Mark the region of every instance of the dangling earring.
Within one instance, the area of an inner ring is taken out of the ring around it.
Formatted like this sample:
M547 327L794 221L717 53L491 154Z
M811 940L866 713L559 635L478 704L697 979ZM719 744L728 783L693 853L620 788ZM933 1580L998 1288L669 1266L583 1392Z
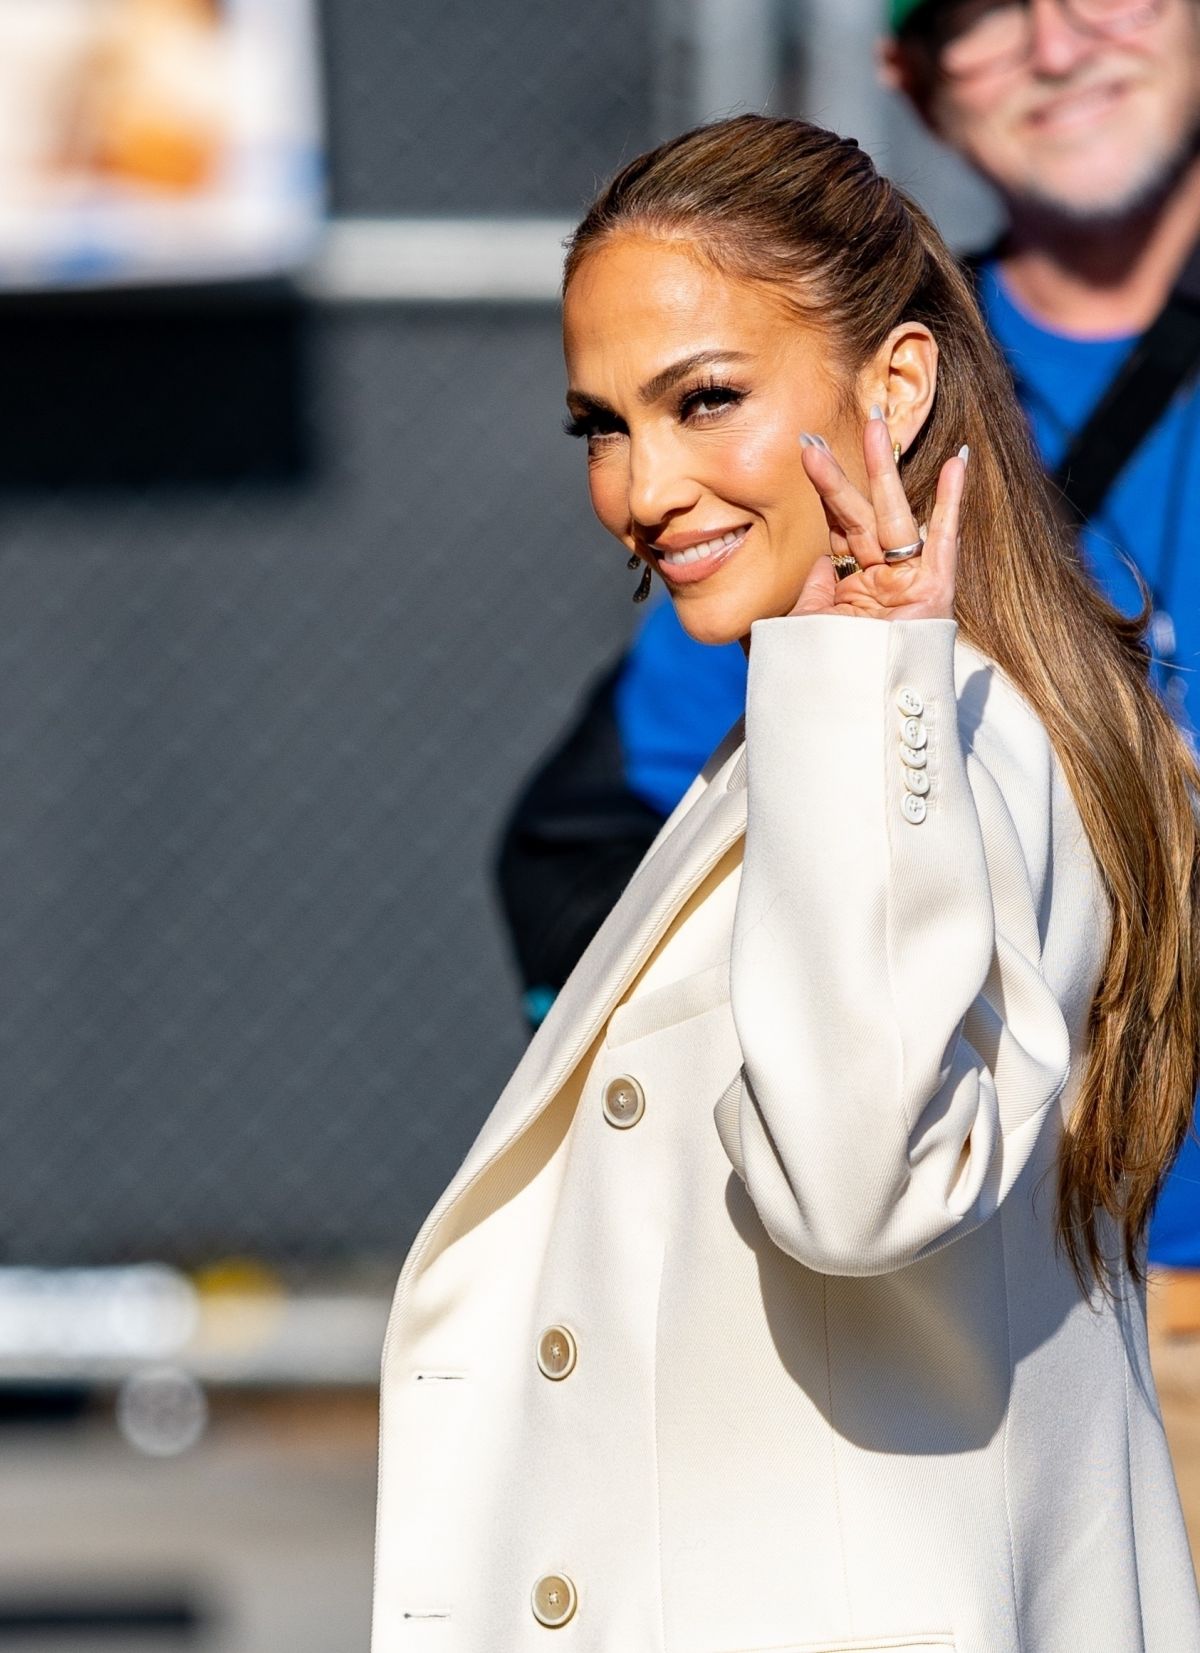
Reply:
M642 603L649 597L652 583L652 570L650 564L646 562L641 580L633 596L633 603ZM635 557L631 561L629 567L634 568L640 559Z
M893 455L894 463L898 466L900 462L902 452L901 443L898 441L893 444Z

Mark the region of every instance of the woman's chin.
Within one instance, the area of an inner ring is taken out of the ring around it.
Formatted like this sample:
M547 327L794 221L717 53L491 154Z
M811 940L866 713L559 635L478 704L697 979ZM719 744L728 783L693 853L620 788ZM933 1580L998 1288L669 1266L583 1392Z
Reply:
M765 617L769 610L744 598L739 601L730 596L702 596L694 590L683 597L671 593L677 616L684 631L696 642L711 646L720 646L746 639L755 620Z
M749 622L744 626L719 605L710 605L689 601L675 603L676 614L684 631L696 642L711 646L720 646L740 640L748 632Z

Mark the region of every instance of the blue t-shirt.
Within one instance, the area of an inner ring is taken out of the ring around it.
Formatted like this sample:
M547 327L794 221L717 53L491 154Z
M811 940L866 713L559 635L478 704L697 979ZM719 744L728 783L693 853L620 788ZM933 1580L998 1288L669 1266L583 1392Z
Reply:
M1150 588L1155 612L1150 634L1156 680L1174 714L1191 729L1200 723L1200 560L1192 550L1200 498L1200 393L1194 385L1182 391L1129 461L1083 534L1083 552L1098 582L1117 607L1132 615L1141 609L1141 596L1128 564L1132 561ZM1039 325L1013 303L994 265L984 268L979 291L983 310L1013 374L1019 396L1047 469L1054 470L1136 342L1136 335L1097 339L1064 338Z
M1155 613L1151 634L1156 680L1174 714L1190 728L1200 726L1200 557L1192 553L1193 524L1200 524L1200 393L1194 385L1181 393L1123 470L1083 538L1085 556L1100 585L1118 607L1130 614L1140 611L1141 597L1126 560L1131 559L1152 591ZM661 598L646 618L616 688L616 711L630 788L665 814L673 807L707 757L745 707L746 663L739 644L714 649L695 643L682 631L669 602ZM1019 310L993 264L980 274L980 300L987 321L1008 362L1041 455L1052 471L1134 345L1135 336L1078 339L1053 333ZM1165 1187L1151 1228L1150 1255L1157 1263L1200 1266L1200 1144L1188 1141Z

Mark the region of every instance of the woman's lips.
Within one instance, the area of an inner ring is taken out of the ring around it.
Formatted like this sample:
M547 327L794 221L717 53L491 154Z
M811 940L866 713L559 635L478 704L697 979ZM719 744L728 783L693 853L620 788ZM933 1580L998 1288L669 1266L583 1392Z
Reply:
M732 529L684 550L676 551L650 547L657 567L664 580L673 585L681 585L697 583L707 578L739 550L747 537L751 527L747 524L737 529Z

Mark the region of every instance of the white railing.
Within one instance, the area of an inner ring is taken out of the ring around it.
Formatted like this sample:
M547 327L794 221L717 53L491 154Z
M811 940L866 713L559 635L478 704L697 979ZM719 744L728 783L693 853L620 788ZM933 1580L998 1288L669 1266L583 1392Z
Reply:
M360 305L376 303L554 303L558 299L565 240L574 226L570 220L554 218L466 217L454 218L334 219L316 258L300 278L304 293L321 303Z

